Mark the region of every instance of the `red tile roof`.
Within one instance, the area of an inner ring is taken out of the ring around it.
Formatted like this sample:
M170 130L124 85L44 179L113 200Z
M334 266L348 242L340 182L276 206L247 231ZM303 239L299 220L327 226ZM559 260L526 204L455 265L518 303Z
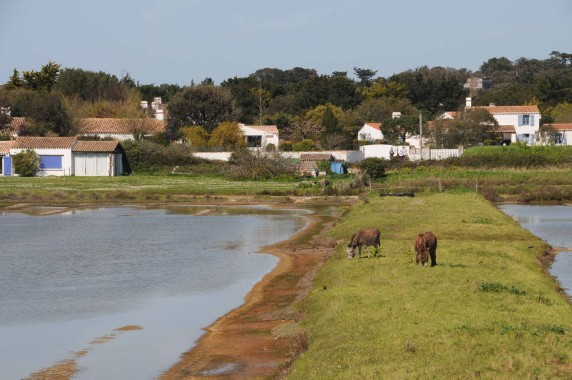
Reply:
M477 109L481 108L486 110L493 114L511 114L534 113L541 113L536 105L530 106L476 106L471 108Z
M12 146L14 141L0 141L0 154L6 155L9 154L9 151Z
M279 133L278 129L276 125L243 125L246 127L252 128L258 130L262 132L269 133Z
M365 125L367 125L377 130L381 131L381 123L365 123Z
M73 149L74 152L103 152L110 153L115 152L119 144L119 141L79 141Z
M499 125L496 130L496 132L511 133L516 133L516 131L513 125Z
M135 129L147 129L150 134L165 131L165 121L148 118L137 119L117 118L84 118L80 120L80 132L83 134L101 134L105 133L112 134L132 134Z
M552 126L555 130L560 131L572 131L572 123L556 123L552 124L549 124L549 126Z
M74 146L77 141L75 137L18 137L13 143L12 148L23 149L70 149Z

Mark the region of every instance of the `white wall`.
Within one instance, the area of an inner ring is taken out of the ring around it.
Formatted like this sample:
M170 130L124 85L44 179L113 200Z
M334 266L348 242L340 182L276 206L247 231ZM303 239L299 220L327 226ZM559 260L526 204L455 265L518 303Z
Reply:
M98 137L102 139L106 138L111 138L111 139L119 141L134 140L133 134L129 134L111 133L96 133L94 134L83 134L83 136L92 136L96 135Z
M193 156L200 158L211 160L217 160L228 161L232 153L233 152L195 152L194 151Z
M286 158L290 158L299 159L301 154L331 154L335 160L342 161L350 163L360 161L364 159L364 154L360 151L354 151L345 150L341 151L320 151L298 152L279 152L282 156ZM212 160L217 160L228 161L232 153L230 152L196 152L192 154L196 157Z
M393 147L393 150L396 157L400 151L403 151L405 155L409 156L409 152L410 148L409 146L395 146L387 144L372 144L368 145L364 145L360 147L360 151L364 153L364 158L368 158L372 157L381 158L389 160L390 158L390 151Z
M37 174L37 176L68 176L73 175L72 160L72 153L71 149L33 149L38 156L61 156L62 165L62 169L52 169L40 170ZM11 156L26 150L27 149L19 149L13 148L9 150Z

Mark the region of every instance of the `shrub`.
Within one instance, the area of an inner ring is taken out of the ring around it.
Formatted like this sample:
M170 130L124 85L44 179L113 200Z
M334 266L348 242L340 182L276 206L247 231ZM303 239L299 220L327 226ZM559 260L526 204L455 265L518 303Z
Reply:
M12 157L15 173L23 177L32 177L36 175L39 170L39 165L40 161L38 155L32 150L26 150L16 154Z
M281 151L292 151L293 149L292 143L289 141L282 141L284 142L280 142L279 147Z
M297 142L293 143L292 148L293 151L311 151L315 149L315 143L313 140L309 139L304 139L304 140Z
M274 144L270 143L266 145L265 149L267 152L271 152L276 151L276 146Z
M138 171L142 172L149 171L154 171L161 168L167 170L171 170L174 166L197 165L204 163L205 160L193 156L192 148L181 144L174 144L166 146L147 141L134 141L130 140L122 143L130 166L133 171Z
M331 162L327 160L321 160L316 163L317 167L320 170L318 171L329 173L331 170Z
M368 175L371 178L375 180L383 178L385 175L385 164L384 160L380 158L370 157L360 162L358 165L361 171Z
M232 153L229 160L231 176L236 179L243 179L250 180L267 179L288 173L288 165L286 160L276 152L259 152L253 153L247 149L241 149Z

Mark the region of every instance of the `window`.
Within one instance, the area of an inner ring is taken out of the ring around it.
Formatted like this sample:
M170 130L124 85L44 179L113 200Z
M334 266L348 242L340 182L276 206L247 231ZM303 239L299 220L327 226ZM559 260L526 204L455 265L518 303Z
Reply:
M41 155L39 156L40 162L40 168L43 169L62 169L62 160L63 156L47 155Z
M247 146L250 147L261 147L262 141L262 136L247 136Z
M518 115L518 125L521 126L534 126L534 115L532 114L520 114L522 115Z

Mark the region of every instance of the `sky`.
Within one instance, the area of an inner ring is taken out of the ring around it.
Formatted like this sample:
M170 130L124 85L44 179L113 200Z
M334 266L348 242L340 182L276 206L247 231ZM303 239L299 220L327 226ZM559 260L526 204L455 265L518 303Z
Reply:
M217 85L228 78L245 77L262 68L291 69L295 67L314 69L320 74L330 75L335 71L345 71L354 79L354 67L377 71L376 77L384 77L426 65L478 70L482 63L493 57L547 59L552 51L572 53L572 0L566 0L460 0L283 0L0 0L0 83L7 82L13 71L38 70L50 60L65 68L79 68L91 71L101 71L121 77L128 73L139 84L177 84L182 86L211 77Z

